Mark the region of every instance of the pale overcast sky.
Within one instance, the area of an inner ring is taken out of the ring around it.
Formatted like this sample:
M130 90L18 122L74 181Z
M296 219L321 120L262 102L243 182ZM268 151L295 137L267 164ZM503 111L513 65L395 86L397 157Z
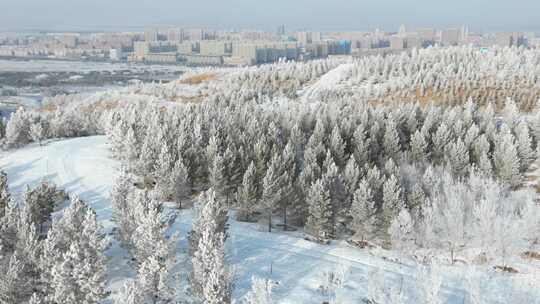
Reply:
M110 30L157 25L203 26L215 28L239 28L274 29L280 24L285 24L288 29L335 30L353 30L372 29L377 27L387 30L396 30L401 23L411 27L456 27L466 23L474 30L489 31L513 30L540 31L540 0L0 0L0 30L35 29L67 30L80 29L91 29Z

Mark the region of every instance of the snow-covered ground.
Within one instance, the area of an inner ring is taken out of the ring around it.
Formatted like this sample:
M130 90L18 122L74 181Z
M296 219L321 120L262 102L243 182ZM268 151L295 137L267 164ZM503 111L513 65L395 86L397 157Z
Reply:
M241 223L230 220L229 259L236 269L237 279L235 286L235 298L239 298L248 291L252 274L279 282L275 289L276 297L279 303L321 303L323 298L317 290L321 284L323 271L348 268L345 286L340 293L344 303L359 303L367 291L367 273L375 269L380 269L384 274L385 286L402 286L409 298L409 303L419 303L414 280L419 268L412 260L402 259L401 263L382 258L367 251L349 247L345 242L335 242L327 246L316 244L305 240L297 233L265 232L256 224ZM27 184L34 185L38 183L44 178L53 182L70 193L78 195L96 210L99 220L109 234L112 230L111 211L108 197L118 164L109 157L108 145L105 137L97 136L52 142L43 147L35 145L0 155L0 169L6 171L9 177L11 190L18 196L22 194ZM481 282L488 296L495 303L508 303L509 296L515 293L516 283L528 279L521 274L509 275L492 272L488 274L491 280ZM126 264L125 253L115 241L107 253L111 259L109 265L109 285L114 294L126 278L133 275ZM465 292L462 286L462 269L458 267L445 267L443 271L443 287L441 293L444 303L464 303ZM180 232L182 238L179 246L185 250L187 245L186 235L190 228L191 214L189 210L183 210L173 227ZM540 291L528 289L525 283L521 288L532 294L537 293L536 303L540 303Z

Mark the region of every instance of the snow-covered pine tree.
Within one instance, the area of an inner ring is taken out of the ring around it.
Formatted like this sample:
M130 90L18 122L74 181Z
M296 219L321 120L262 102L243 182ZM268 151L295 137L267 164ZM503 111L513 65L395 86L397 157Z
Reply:
M84 303L91 304L98 303L105 298L107 294L105 289L106 259L104 252L108 244L97 221L95 212L79 199L74 197L69 205L64 211L62 218L53 222L43 246L43 253L40 264L42 280L45 284L45 292L48 300L57 303Z
M172 171L175 164L173 157L172 152L167 142L161 142L161 148L159 152L155 167L155 177L157 182L156 187L157 192L163 200L168 201L173 197L174 191L174 181Z
M227 175L225 162L224 157L220 154L219 154L212 157L213 161L209 170L209 183L210 187L214 189L214 190L218 196L222 197L226 195L227 183Z
M232 290L231 285L232 274L225 263L225 255L224 250L225 236L223 215L226 211L220 207L214 191L211 189L201 195L196 217L190 237L190 243L195 249L193 254L192 261L193 270L190 279L192 289L197 296L205 303L217 304L224 303L230 303Z
M136 227L131 237L131 244L133 245L132 252L133 257L137 262L139 266L146 261L149 257L154 256L158 257L163 262L170 260L173 256L172 252L174 247L175 237L167 238L166 233L172 221L163 214L163 207L161 203L153 199L150 199L142 204L137 204L134 211L136 222ZM143 197L148 198L148 196L141 194Z
M31 139L30 134L30 125L31 127L30 115L23 107L19 107L16 112L12 114L6 126L6 133L5 137L7 145L10 147L19 147L25 145L29 143Z
M354 195L355 190L357 189L360 178L360 171L354 157L351 157L347 162L347 164L344 169L342 175L344 184L344 188L345 192L344 195L345 199L344 206L348 209L350 208Z
M119 241L125 246L129 243L127 240L132 233L129 223L130 219L129 213L132 212L129 195L133 188L133 184L126 169L121 167L120 173L115 180L110 195L112 210L112 220L116 223Z
M123 284L121 291L114 299L114 304L145 304L144 294L142 290L139 286L136 280L131 280Z
M362 242L367 239L373 234L374 230L376 207L372 197L371 191L368 182L364 179L362 179L359 184L358 189L354 192L354 197L350 211L350 215L352 218L352 230L355 231L355 236L360 236Z
M216 198L216 194L212 188L200 194L194 207L192 230L190 231L188 239L190 247L190 257L196 251L201 233L202 226L206 225L206 221L216 222L215 229L215 233L224 233L225 237L228 236L226 232L228 219L226 206Z
M30 127L29 131L29 135L32 140L32 141L38 143L41 147L42 143L42 140L46 138L44 127L43 129L42 123L40 121L33 123Z
M139 267L137 271L136 287L138 291L131 290L128 296L133 297L135 301L139 300L141 298L145 298L144 303L151 303L155 304L160 303L166 303L171 300L172 290L169 285L170 275L170 269L172 265L168 264L164 258L158 255L154 255L147 258Z
M249 166L244 175L241 187L237 190L237 200L239 209L237 215L237 219L241 221L251 221L257 205L258 201L257 189L256 174L256 170L254 162L252 161Z
M191 195L191 180L189 175L189 171L186 167L184 163L183 158L180 157L174 164L172 177L173 183L174 195L174 199L177 205L180 210L182 207L182 201Z
M516 147L520 161L520 171L524 172L528 169L531 163L535 158L535 154L532 147L532 141L530 135L528 124L524 120L520 120L517 124L514 130L516 139Z
M319 241L325 241L331 238L333 238L332 207L330 196L330 192L326 187L327 183L320 179L314 182L309 192L309 195L307 199L309 207L308 217L305 230Z
M378 227L382 233L382 234L386 235L393 219L398 215L400 211L404 206L401 189L398 179L392 174L383 184L382 201L382 210L379 216Z
M277 208L282 196L280 178L279 171L279 167L281 160L280 156L274 155L271 162L269 167L263 180L263 190L261 200L261 205L263 213L267 221L268 227L268 232L271 232L272 226L272 216L275 209Z
M11 199L11 197L8 186L8 177L6 173L2 171L0 171L0 217L1 219L4 215L5 209L8 205Z
M433 146L432 159L437 165L443 162L444 156L444 152L448 143L451 139L451 132L445 122L442 122L432 137Z
M522 177L519 170L520 168L520 163L517 150L515 145L514 136L508 131L501 131L500 136L493 153L494 169L496 174L499 179L511 187L516 187L520 185Z
M396 124L392 115L389 115L386 120L385 129L383 140L384 151L386 156L394 159L399 160L401 152L401 147L399 135L398 130Z
M58 192L54 184L46 182L42 182L40 185L32 189L28 187L25 193L24 198L25 203L28 207L32 218L31 222L37 225L38 233L42 234L46 233L46 227L51 219L51 215L55 208L55 205L58 199Z
M340 127L336 124L333 129L331 135L329 144L331 153L335 163L339 168L343 168L347 161L345 153L345 143L341 135Z
M369 162L370 158L370 143L367 135L365 123L360 123L354 133L353 137L354 147L353 155L359 165L360 166L364 166Z
M421 163L425 163L428 159L428 145L424 137L423 133L418 130L412 135L410 144L411 146L411 159L415 162Z
M24 291L27 291L32 289L31 283L24 274L25 271L24 264L18 256L14 254L10 257L6 269L0 272L0 303L22 303L28 298Z
M468 149L459 137L456 141L448 145L448 148L446 152L447 164L451 169L454 176L458 177L462 177L466 175L469 169L469 165L470 161L469 156Z

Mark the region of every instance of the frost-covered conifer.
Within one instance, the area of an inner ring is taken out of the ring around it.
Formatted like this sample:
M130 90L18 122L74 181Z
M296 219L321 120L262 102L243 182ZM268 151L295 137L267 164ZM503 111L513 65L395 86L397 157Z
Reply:
M224 249L225 237L224 224L226 220L225 211L216 199L214 190L210 189L200 197L192 232L190 236L190 243L193 247L194 251L192 259L193 271L190 278L191 286L197 296L201 298L204 303L210 303L215 304L231 302L231 273L225 263Z
M22 106L16 112L12 114L6 126L6 132L5 136L7 145L11 147L19 147L25 145L31 141L30 132L30 127L31 125L30 116Z
M223 196L226 194L227 184L227 175L225 161L223 156L218 154L218 155L213 156L213 162L210 168L209 175L209 184L214 190L218 196Z
M0 171L0 217L1 219L4 215L5 209L8 205L11 199L11 196L8 187L8 177L6 173L2 171Z
M351 224L356 236L360 236L363 241L374 233L375 215L376 209L368 182L364 178L359 184L358 188L355 192L350 212L350 215L353 219Z
M332 208L329 190L325 187L326 183L321 179L315 181L310 189L308 198L307 199L309 205L309 209L306 227L307 232L320 240L326 240L333 237Z
M529 128L527 124L524 120L520 120L522 121L518 122L515 128L516 140L515 144L520 161L520 171L526 171L531 163L535 159L535 154L532 147L532 141L529 132Z
M172 179L173 191L174 199L178 207L178 208L182 208L182 200L191 195L191 181L189 171L184 164L184 160L180 157L175 163L173 169L172 175Z
M346 163L345 147L345 143L341 135L340 129L337 124L336 124L332 131L330 141L330 148L334 161L339 168L342 168Z
M384 136L383 140L384 150L386 156L395 159L400 159L401 148L399 135L396 124L393 117L389 116L386 121Z
M272 216L274 211L278 206L281 199L282 194L280 186L279 174L277 166L279 166L279 159L274 157L269 167L263 180L263 190L261 199L261 203L265 217L267 221L268 227L268 232L271 232L272 226Z
M255 162L251 162L243 177L242 185L237 192L237 200L239 209L238 214L238 219L240 220L247 221L251 220L256 208L258 200L257 192L256 171L254 163Z
M447 156L447 162L451 169L453 174L458 177L462 177L468 172L469 166L469 155L468 150L465 145L461 139L457 139L454 143L449 144L448 149L446 154Z
M147 201L136 205L134 210L135 228L131 236L132 252L134 258L140 266L144 262L150 257L154 256L158 257L161 261L165 261L171 258L173 246L175 237L167 238L166 233L172 221L163 214L163 206L158 202L143 194L142 195Z
M45 137L45 131L41 123L42 122L36 122L30 126L29 132L30 138L31 138L33 142L36 142L40 144L38 145L42 145L42 141Z
M98 303L106 297L105 285L106 259L104 252L108 244L96 219L96 213L78 198L73 198L70 205L65 210L61 219L54 222L48 234L44 244L44 250L41 260L42 281L46 283L46 292L48 300L57 303Z
M400 185L397 178L393 174L385 181L383 185L382 200L382 214L380 214L380 220L379 224L381 229L386 232L390 226L393 218L397 216L404 205L402 198L402 194Z
M518 187L521 181L521 175L519 170L520 164L517 150L515 144L513 135L509 132L505 134L500 134L500 139L496 145L493 153L494 169L497 176L499 178L508 185L512 187Z
M417 130L413 135L411 138L411 152L410 154L413 161L417 162L422 163L426 162L428 158L428 154L427 152L428 146L423 134L423 133Z
M0 273L0 303L21 303L27 299L26 291L31 290L32 286L31 285L32 282L28 281L24 274L25 270L23 261L15 255L12 255L9 259L6 269Z

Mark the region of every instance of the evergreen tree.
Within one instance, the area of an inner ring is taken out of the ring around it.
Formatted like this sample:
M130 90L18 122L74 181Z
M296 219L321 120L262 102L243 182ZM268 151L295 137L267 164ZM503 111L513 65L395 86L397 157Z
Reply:
M340 129L338 125L336 124L332 131L330 141L330 150L335 163L339 168L343 168L345 166L346 162L345 147L345 143L341 135Z
M214 189L214 190L218 196L223 196L226 194L227 184L226 168L225 161L222 155L218 155L213 156L213 161L212 165L210 169L209 180L210 187Z
M173 170L173 175L172 175L174 194L174 199L178 207L178 208L182 209L182 200L191 195L191 181L189 171L186 167L182 158L180 157L175 163Z
M51 215L55 208L59 193L54 184L50 184L46 182L42 182L40 185L32 189L27 187L24 197L25 204L28 206L30 215L32 216L31 222L38 226L38 234L42 234L46 233L45 228L47 223L49 223L51 219Z
M31 141L30 134L30 129L31 123L29 114L23 107L19 107L16 112L12 114L6 126L6 130L5 134L6 142L9 147L19 147L27 144Z
M152 199L150 199L142 204L137 204L135 210L136 228L131 236L132 252L134 258L140 266L144 262L150 257L154 256L158 257L161 261L166 261L171 258L173 246L174 237L167 239L166 234L172 220L164 216L162 204ZM148 197L143 194L143 197Z
M2 171L0 171L0 218L4 217L5 209L8 205L11 199L11 196L9 192L8 185L8 178L6 173Z
M204 303L220 304L221 303L230 303L232 290L231 285L231 274L225 263L224 245L225 241L225 235L223 223L223 215L224 211L219 207L219 203L215 198L215 193L212 189L201 195L197 217L194 223L192 235L196 233L197 237L190 239L190 243L195 245L195 249L192 259L193 271L191 277L191 285L196 295L198 295Z
M364 179L362 179L359 184L359 188L355 191L350 213L351 218L352 216L352 228L356 236L360 236L362 241L368 238L374 231L374 220L376 209L368 182Z
M346 208L350 208L353 199L354 193L357 188L360 177L360 171L358 167L354 158L350 158L347 163L343 172L343 177L345 193L345 204Z
M326 187L325 182L321 179L314 182L309 192L308 200L309 208L309 213L306 225L306 231L317 239L323 241L333 237L332 208L329 191Z
M66 208L61 219L55 221L49 231L44 244L44 249L40 264L40 268L42 276L42 282L46 282L45 291L49 301L56 303L98 303L106 297L105 285L106 259L104 252L108 244L97 222L95 212L77 198L73 198L70 205Z
M461 139L457 139L454 143L450 144L447 154L447 162L451 169L453 174L457 177L463 177L468 172L469 168L469 155L468 150L465 145Z
M251 220L258 202L257 190L256 173L254 162L251 162L249 166L244 175L242 185L239 189L237 193L237 200L239 207L238 215L238 219L242 221L249 221Z
M382 212L380 215L380 220L379 227L383 233L387 232L393 218L397 216L399 212L403 207L403 204L401 196L401 188L398 179L392 174L386 181L383 185L382 202Z
M280 158L275 156L272 161L269 167L263 180L263 191L262 195L261 202L263 208L263 212L268 222L268 232L271 232L272 226L272 216L275 209L277 208L282 196L279 171L278 167L280 162Z
M401 147L400 142L399 135L396 124L391 114L387 119L385 128L384 137L384 151L387 157L395 159L400 159Z
M0 303L20 303L24 302L27 296L24 292L32 288L31 283L24 275L24 265L20 259L16 255L12 255L9 260L9 262L5 271L0 272Z
M428 146L423 134L423 133L417 130L413 135L411 138L411 157L414 162L416 162L423 163L427 161L428 157Z
M495 146L495 149L493 153L494 167L495 172L498 178L500 178L503 182L512 187L516 187L520 185L521 179L521 175L519 171L519 166L520 166L517 149L514 143L514 138L512 134L508 132L509 133L499 135L501 136L498 142Z
M120 173L116 178L111 190L110 197L112 209L112 220L116 223L119 241L125 246L129 244L128 240L132 233L132 229L130 229L130 212L132 212L129 194L132 189L133 184L125 168L121 168Z
M531 138L529 134L529 128L527 124L524 120L517 123L515 130L516 138L516 147L520 161L520 171L524 171L528 170L531 163L535 157L534 152L532 146L532 142Z

